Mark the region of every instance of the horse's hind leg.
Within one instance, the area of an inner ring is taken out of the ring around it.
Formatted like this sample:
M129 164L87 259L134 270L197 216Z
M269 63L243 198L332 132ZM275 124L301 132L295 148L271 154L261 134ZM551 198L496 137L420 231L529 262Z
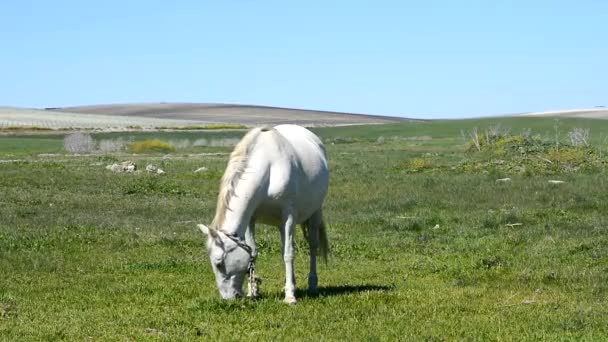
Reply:
M309 246L310 250L310 268L308 278L308 292L313 295L318 293L318 280L316 268L317 264L317 256L319 244L319 231L322 224L323 224L322 211L318 209L308 220L306 224L308 239Z

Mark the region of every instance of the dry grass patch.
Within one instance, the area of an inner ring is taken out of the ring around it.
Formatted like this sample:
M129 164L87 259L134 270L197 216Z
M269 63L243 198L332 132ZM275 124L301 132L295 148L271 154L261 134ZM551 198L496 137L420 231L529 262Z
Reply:
M134 153L150 153L159 152L166 153L175 151L175 147L168 143L163 141L157 140L145 140L141 141L135 142L130 145L130 150Z

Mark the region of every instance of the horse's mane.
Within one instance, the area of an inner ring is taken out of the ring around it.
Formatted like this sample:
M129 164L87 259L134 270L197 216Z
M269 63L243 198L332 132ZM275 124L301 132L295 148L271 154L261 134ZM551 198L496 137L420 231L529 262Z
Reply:
M258 137L261 132L265 132L271 130L271 128L263 127L251 129L240 141L235 147L231 154L225 171L221 181L220 186L216 209L216 213L211 225L214 229L221 229L225 219L226 210L230 210L228 205L231 198L234 194L237 185L246 168L249 156Z

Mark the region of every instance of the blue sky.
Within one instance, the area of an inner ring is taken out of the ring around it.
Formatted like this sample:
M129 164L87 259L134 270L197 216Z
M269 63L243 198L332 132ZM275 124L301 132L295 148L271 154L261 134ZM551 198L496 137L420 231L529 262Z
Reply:
M0 5L0 105L38 107L137 102L214 102L252 104L429 118L474 116L608 105L608 0L559 1L308 1L304 2L240 0L212 1L53 1L3 0Z

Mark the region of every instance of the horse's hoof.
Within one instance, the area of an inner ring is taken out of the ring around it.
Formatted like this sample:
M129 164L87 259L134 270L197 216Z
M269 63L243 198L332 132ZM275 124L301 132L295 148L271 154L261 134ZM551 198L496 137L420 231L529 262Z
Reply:
M313 296L317 296L319 293L319 291L317 287L309 287L307 291L309 295Z
M296 298L292 296L288 297L287 296L284 300L284 303L291 305L295 305L297 302Z

